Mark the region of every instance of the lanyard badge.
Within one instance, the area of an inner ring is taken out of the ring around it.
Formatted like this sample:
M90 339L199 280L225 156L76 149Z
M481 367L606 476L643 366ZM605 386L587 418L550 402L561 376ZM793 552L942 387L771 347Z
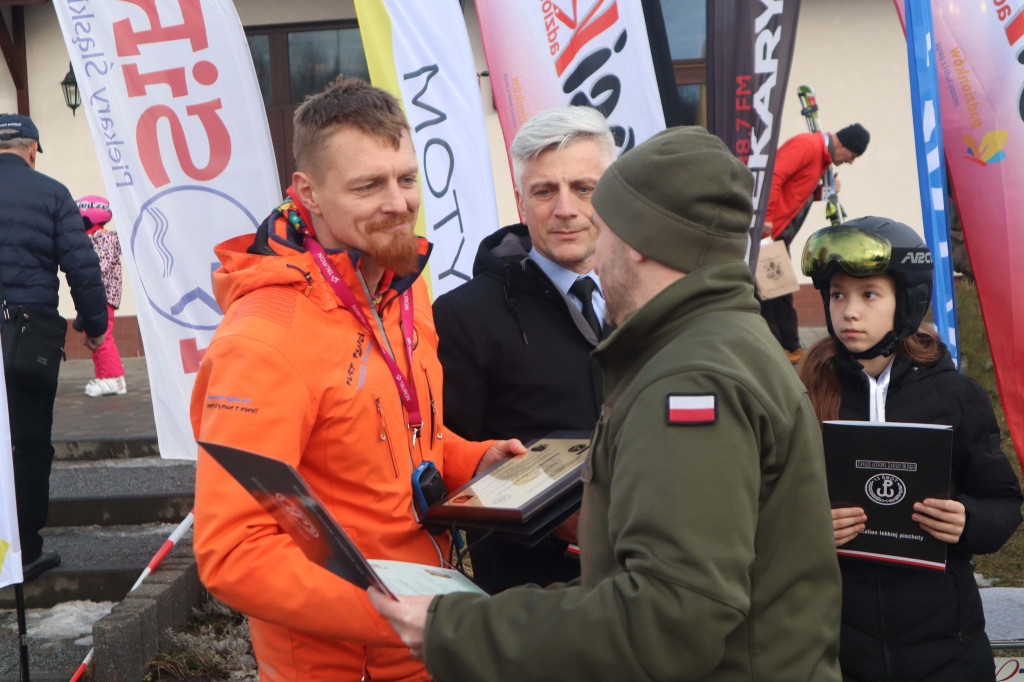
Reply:
M401 371L393 357L385 350L386 346L381 343L374 326L350 289L328 258L325 249L308 234L305 240L307 248L312 254L322 274L345 306L367 330L377 343L388 366L402 402L408 416L408 427L412 432L412 445L415 445L423 423L419 407L415 385L411 375L408 379ZM413 301L411 288L401 293L401 325L410 371L413 366L414 325Z

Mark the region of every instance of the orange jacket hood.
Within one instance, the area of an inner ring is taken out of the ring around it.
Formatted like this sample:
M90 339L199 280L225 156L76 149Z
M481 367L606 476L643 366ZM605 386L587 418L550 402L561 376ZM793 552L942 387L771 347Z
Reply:
M275 211L260 225L255 234L242 235L225 241L215 247L215 252L223 265L213 274L214 293L221 310L227 310L231 303L254 290L273 285L288 285L302 291L325 310L340 306L336 295L322 276L310 252L302 244L303 236L290 227L280 211ZM387 270L381 280L382 290L390 288L391 295L398 294L410 287L426 266L432 246L422 236L419 240L419 265L415 272L400 277ZM357 277L357 271L362 255L361 251L328 251L328 256L354 293L361 290Z

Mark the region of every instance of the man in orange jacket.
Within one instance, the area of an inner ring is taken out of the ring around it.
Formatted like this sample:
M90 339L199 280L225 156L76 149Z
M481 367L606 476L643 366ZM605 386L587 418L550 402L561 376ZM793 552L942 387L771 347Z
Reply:
M865 152L870 139L868 131L858 122L835 132L809 132L794 136L781 145L777 153L765 221L766 229L771 225L771 236L774 240L783 239L787 249L800 228L813 200L820 180L830 165L851 164ZM799 337L797 316L792 294L761 301L762 313L773 334L786 351L791 362L797 363L803 355Z
M296 111L294 149L298 168L287 200L252 234L231 239L217 247L222 266L214 275L214 289L225 316L203 359L192 396L191 417L197 439L245 449L288 462L297 469L367 557L442 565L450 552L447 536L431 536L415 519L411 481L414 467L432 461L450 490L468 480L477 470L525 449L518 440L477 443L458 438L443 425L441 366L427 289L420 275L431 246L413 233L420 202L417 160L401 105L391 95L354 78L341 79L307 101ZM311 562L265 511L202 449L197 469L194 548L203 582L212 593L249 616L254 648L263 681L428 680L429 675L369 603L365 592Z

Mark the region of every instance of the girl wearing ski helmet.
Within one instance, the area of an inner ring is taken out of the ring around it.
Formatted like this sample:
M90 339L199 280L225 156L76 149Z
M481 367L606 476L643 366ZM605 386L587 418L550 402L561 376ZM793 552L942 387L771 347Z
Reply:
M114 312L119 306L122 292L121 250L116 232L106 229L106 225L112 218L109 202L103 197L91 195L76 200L86 229L99 258L102 278L106 292L108 316L108 326L103 344L92 353L95 377L85 385L85 394L90 397L126 394L125 372L113 334ZM75 329L79 329L76 319Z
M985 631L980 595L973 576L971 554L996 552L1021 522L1021 489L1000 445L999 430L988 397L977 382L958 373L944 344L929 327L921 327L931 296L933 271L930 252L919 236L907 225L884 218L866 217L817 231L808 239L802 257L802 270L822 293L829 336L811 347L798 370L821 421L836 419L944 424L953 426L952 496L950 500L930 499L915 503L912 518L927 533L949 545L945 572L840 558L843 592L840 659L845 682L893 680L968 682L994 679L993 657ZM832 509L836 546L846 544L867 526L871 511L860 508Z

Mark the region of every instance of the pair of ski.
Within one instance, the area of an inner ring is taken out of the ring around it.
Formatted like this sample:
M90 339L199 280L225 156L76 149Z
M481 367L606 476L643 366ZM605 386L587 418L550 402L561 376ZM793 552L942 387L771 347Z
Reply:
M830 163L822 179L822 197L826 202L825 210L826 216L832 225L837 225L846 218L846 213L838 199L838 195L835 185L834 168ZM797 88L801 106L801 113L804 117L810 132L815 133L821 133L815 90L811 86L802 85Z

